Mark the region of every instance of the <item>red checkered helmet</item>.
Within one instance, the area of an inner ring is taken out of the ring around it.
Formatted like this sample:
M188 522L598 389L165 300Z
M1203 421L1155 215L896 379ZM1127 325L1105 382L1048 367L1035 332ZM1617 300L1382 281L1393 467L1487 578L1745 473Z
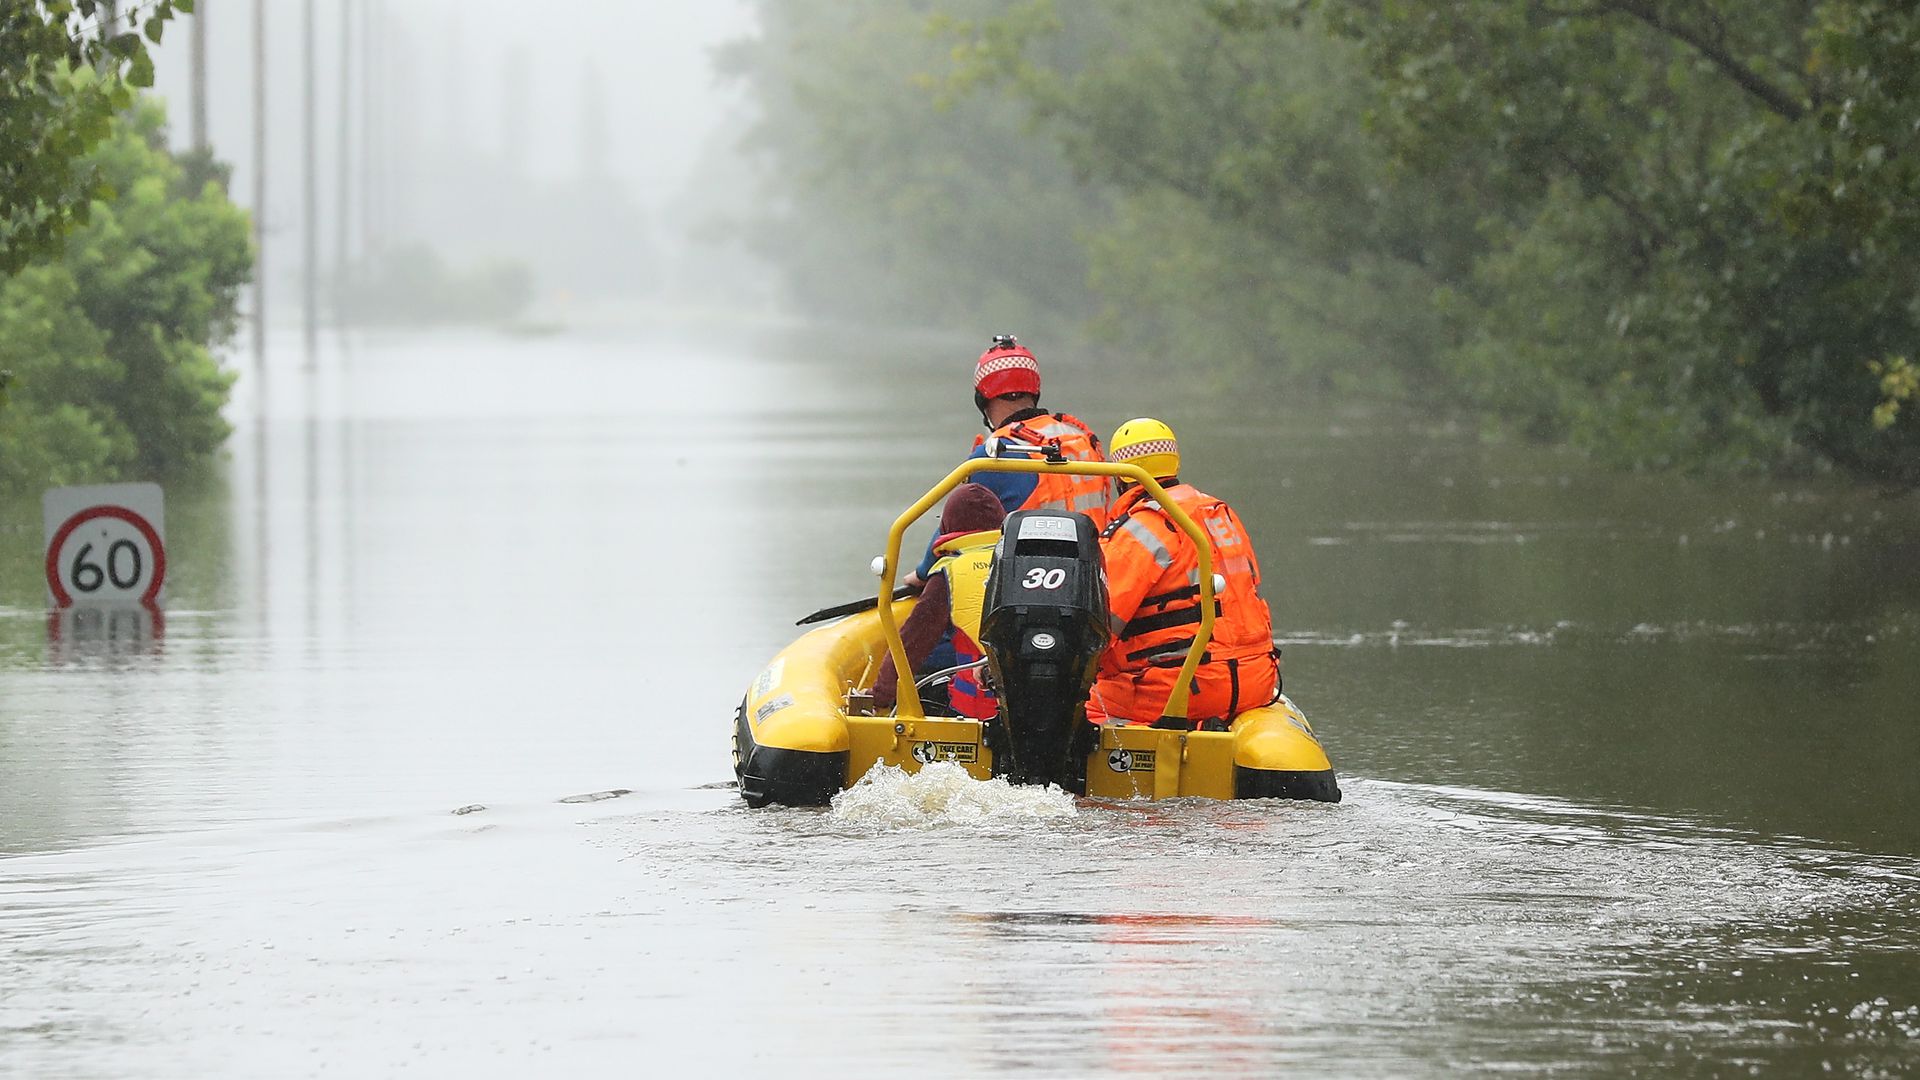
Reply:
M1014 394L1028 394L1037 398L1041 391L1041 379L1037 359L1012 336L1003 334L995 337L991 345L978 359L974 375L974 386L977 394L988 399Z

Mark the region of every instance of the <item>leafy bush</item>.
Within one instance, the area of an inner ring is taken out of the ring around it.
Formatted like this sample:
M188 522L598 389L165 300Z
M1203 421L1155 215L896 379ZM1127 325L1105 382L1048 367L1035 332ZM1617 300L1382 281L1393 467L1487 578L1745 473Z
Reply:
M215 453L231 430L221 416L233 379L209 351L230 338L236 326L238 291L250 278L253 260L247 214L229 202L217 181L194 182L165 148L163 109L144 98L116 119L112 134L82 162L117 193L92 205L86 224L71 231L59 259L37 263L0 283L0 368L11 371L10 403L0 414L0 489L173 474Z
M110 183L86 161L86 155L110 134L116 113L132 105L136 87L151 86L153 70L143 37L157 44L174 13L194 11L194 0L152 0L128 11L127 22L116 24L104 17L115 7L98 0L9 0L0 6L0 277L19 271L35 259L57 251L63 234L85 221L94 200L111 196Z

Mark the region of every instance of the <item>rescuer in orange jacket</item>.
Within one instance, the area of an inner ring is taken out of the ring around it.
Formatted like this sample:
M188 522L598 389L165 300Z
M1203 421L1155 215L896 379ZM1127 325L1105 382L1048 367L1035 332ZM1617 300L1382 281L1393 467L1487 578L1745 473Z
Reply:
M1194 544L1140 485L1126 484L1113 505L1101 539L1109 587L1109 610L1116 636L1101 659L1087 712L1093 722L1114 718L1141 725L1160 721L1200 621L1198 559ZM1237 516L1224 502L1179 481L1180 455L1172 429L1158 420L1142 418L1123 423L1109 444L1112 461L1137 464L1160 482L1175 503L1208 535L1214 574L1226 584L1216 591L1216 613L1212 635L1190 689L1189 722L1230 721L1239 712L1271 703L1280 688L1269 606L1258 592L1260 574L1251 539Z
M1011 335L997 335L976 362L973 379L974 401L990 434L976 437L969 458L1043 458L1047 450L1022 449L1026 447L1055 448L1066 460L1105 461L1098 436L1085 423L1065 412L1051 413L1040 407L1041 379L1037 359ZM1007 512L1044 508L1078 511L1092 518L1096 528L1104 524L1106 507L1112 492L1105 477L979 472L970 479L996 494ZM905 585L917 587L925 582L935 557L931 547L919 566L905 578Z

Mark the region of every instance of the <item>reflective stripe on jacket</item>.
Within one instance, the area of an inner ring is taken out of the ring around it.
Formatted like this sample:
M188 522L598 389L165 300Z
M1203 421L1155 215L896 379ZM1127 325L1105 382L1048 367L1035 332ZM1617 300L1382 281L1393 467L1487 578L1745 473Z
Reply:
M1142 488L1134 487L1112 507L1113 516L1102 535L1114 639L1101 659L1096 696L1107 704L1105 711L1140 723L1158 720L1200 622L1198 555L1192 542ZM1217 594L1213 633L1195 677L1193 720L1209 718L1199 707L1204 703L1230 719L1231 713L1268 703L1242 694L1242 689L1271 694L1275 675L1270 608L1259 594L1260 573L1251 540L1236 514L1223 502L1183 483L1169 489L1170 498L1207 533L1214 571L1227 583Z
M1001 450L1007 444L1044 445L1057 441L1063 458L1075 461L1105 462L1098 436L1081 421L1067 413L1043 413L1024 419L1011 421L985 436L976 436L974 448L987 447L987 456L1032 459L1042 456L1033 451ZM1090 516L1098 529L1105 525L1112 488L1107 477L1039 473L1036 486L1020 506L1007 506L1008 512L1046 508L1078 512Z
M971 664L983 658L985 654L978 644L987 581L991 570L993 554L1001 535L999 529L938 538L934 552L940 557L933 563L932 572L946 574L956 664ZM990 719L997 710L997 701L992 690L981 684L978 670L955 672L949 692L950 705L961 715L976 719Z

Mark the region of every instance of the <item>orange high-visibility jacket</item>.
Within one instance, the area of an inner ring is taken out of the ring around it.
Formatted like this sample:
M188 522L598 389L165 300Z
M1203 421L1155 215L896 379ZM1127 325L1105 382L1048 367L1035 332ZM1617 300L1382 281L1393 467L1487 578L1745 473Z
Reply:
M1089 711L1147 724L1161 716L1200 620L1197 550L1191 541L1140 487L1132 488L1114 504L1102 540L1109 585L1109 604L1115 637L1102 659ZM1223 502L1184 483L1168 488L1169 496L1208 534L1214 572L1225 579L1225 588L1217 592L1213 634L1195 678L1189 712L1190 719L1229 719L1239 711L1268 704L1278 686L1269 606L1259 593L1260 573L1252 542L1236 514Z
M1063 412L1037 415L1005 424L988 435L976 436L974 446L977 455L984 446L985 456L1039 458L1040 454L999 449L1006 443L1041 445L1057 440L1062 456L1071 461L1105 462L1099 439L1087 425L1072 415ZM1040 474L1034 488L1018 506L1007 506L1008 512L1045 508L1079 512L1091 517L1096 528L1104 527L1111 490L1108 477Z

